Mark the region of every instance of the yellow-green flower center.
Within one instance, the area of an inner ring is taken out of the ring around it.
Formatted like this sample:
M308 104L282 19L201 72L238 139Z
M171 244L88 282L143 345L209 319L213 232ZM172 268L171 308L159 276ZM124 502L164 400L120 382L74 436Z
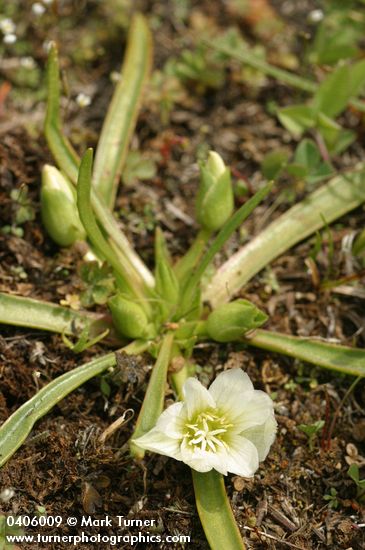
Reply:
M189 445L195 447L199 448L203 451L217 452L221 448L228 448L227 444L224 439L228 429L233 425L229 424L223 416L219 416L213 412L201 412L191 424L186 424L187 430L185 434Z

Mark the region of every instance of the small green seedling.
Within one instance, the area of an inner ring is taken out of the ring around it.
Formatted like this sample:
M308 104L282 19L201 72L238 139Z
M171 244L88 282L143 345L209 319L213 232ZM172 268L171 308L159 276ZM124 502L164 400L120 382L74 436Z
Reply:
M298 429L302 431L308 438L308 442L309 448L312 451L314 448L314 444L316 437L317 437L324 426L325 422L323 420L319 420L313 424L302 424L298 426Z
M144 158L138 151L132 151L128 153L128 154L123 172L122 179L123 183L128 187L133 187L138 181L149 180L154 178L156 174L156 165L153 160L148 158Z
M106 304L111 295L115 293L115 281L110 267L105 263L100 265L100 263L96 261L91 261L83 264L80 270L80 276L86 287L80 294L80 301L83 307L91 307L96 304L101 305Z
M357 497L356 497L359 502L365 502L365 478L360 480L360 476L359 467L357 464L352 464L347 472L349 477L353 480L356 485L357 489Z
M329 493L324 495L323 498L324 500L328 501L328 504L329 508L333 509L337 509L339 505L339 502L337 498L337 490L333 487L331 487Z

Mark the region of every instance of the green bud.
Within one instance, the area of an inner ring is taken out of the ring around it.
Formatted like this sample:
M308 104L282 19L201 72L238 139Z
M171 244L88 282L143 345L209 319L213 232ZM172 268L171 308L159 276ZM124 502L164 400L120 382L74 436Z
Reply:
M214 310L209 316L206 322L205 330L212 339L219 342L228 342L240 339L245 333L262 325L268 319L267 315L250 302L246 300L237 300L223 305Z
M124 337L136 339L146 339L154 337L154 329L150 324L147 316L142 306L135 302L124 297L119 293L108 300L108 305L111 311L113 322L118 332Z
M200 166L200 185L196 201L196 214L198 222L206 229L212 231L216 231L220 229L233 213L234 207L234 198L230 172L219 155L215 151L210 151L206 164Z
M45 165L42 171L41 202L41 214L43 223L50 237L59 245L64 247L71 246L76 240L86 240L86 233L79 217L76 202L76 192L72 185L58 169L49 165Z

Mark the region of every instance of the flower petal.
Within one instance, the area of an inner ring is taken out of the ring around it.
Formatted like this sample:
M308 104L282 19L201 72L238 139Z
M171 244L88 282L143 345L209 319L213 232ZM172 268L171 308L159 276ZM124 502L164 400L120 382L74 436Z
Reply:
M200 472L206 472L211 471L214 467L215 462L214 455L215 454L208 451L204 451L199 448L195 446L190 446L186 440L183 440L181 447L181 460L193 469Z
M255 446L257 448L259 460L262 461L266 458L271 446L275 439L277 428L277 423L273 414L272 413L263 425L255 426L249 429L244 431L241 435L251 441Z
M171 405L162 413L157 422L155 428L159 431L163 433L167 436L176 439L182 439L184 435L185 427L186 414L183 413L185 408L183 402L179 402Z
M183 387L184 400L187 410L187 415L188 419L192 419L196 415L203 411L211 408L215 408L215 401L212 396L206 388L195 378L188 378Z
M229 402L230 410L227 405L226 416L229 421L234 425L232 429L233 433L240 433L252 427L264 424L268 418L273 414L273 402L269 396L264 392L260 390L255 390L250 393L247 393L244 399L240 401L233 401Z
M259 466L258 452L254 444L244 437L235 434L230 436L229 441L227 440L229 448L227 454L227 461L226 465L228 471L237 475L244 477L252 477Z
M244 400L253 392L253 386L249 377L245 372L238 368L235 368L221 373L210 386L209 391L215 401L218 408L224 413L229 410L237 404L242 404L242 400Z
M160 431L155 427L154 428L142 436L138 438L131 440L134 444L143 449L174 458L177 460L181 460L180 444L180 440L166 436L167 435Z

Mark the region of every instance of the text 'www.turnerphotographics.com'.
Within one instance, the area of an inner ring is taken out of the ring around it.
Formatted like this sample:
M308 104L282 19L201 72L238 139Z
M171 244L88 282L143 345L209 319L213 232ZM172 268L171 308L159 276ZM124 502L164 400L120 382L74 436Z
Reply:
M18 516L8 515L6 519L5 532L5 542L10 544L19 543L37 544L42 543L58 543L72 545L102 543L114 546L121 543L133 546L138 543L150 543L154 544L169 543L190 543L191 539L189 535L175 534L163 534L157 519L150 519L128 518L124 516L105 516L101 518L96 518L89 516L76 517L72 516L65 518L61 516ZM92 533L82 530L78 533L68 535L33 533L37 529L48 528L52 527L57 528L64 524L70 527L85 529L116 529L116 533Z

